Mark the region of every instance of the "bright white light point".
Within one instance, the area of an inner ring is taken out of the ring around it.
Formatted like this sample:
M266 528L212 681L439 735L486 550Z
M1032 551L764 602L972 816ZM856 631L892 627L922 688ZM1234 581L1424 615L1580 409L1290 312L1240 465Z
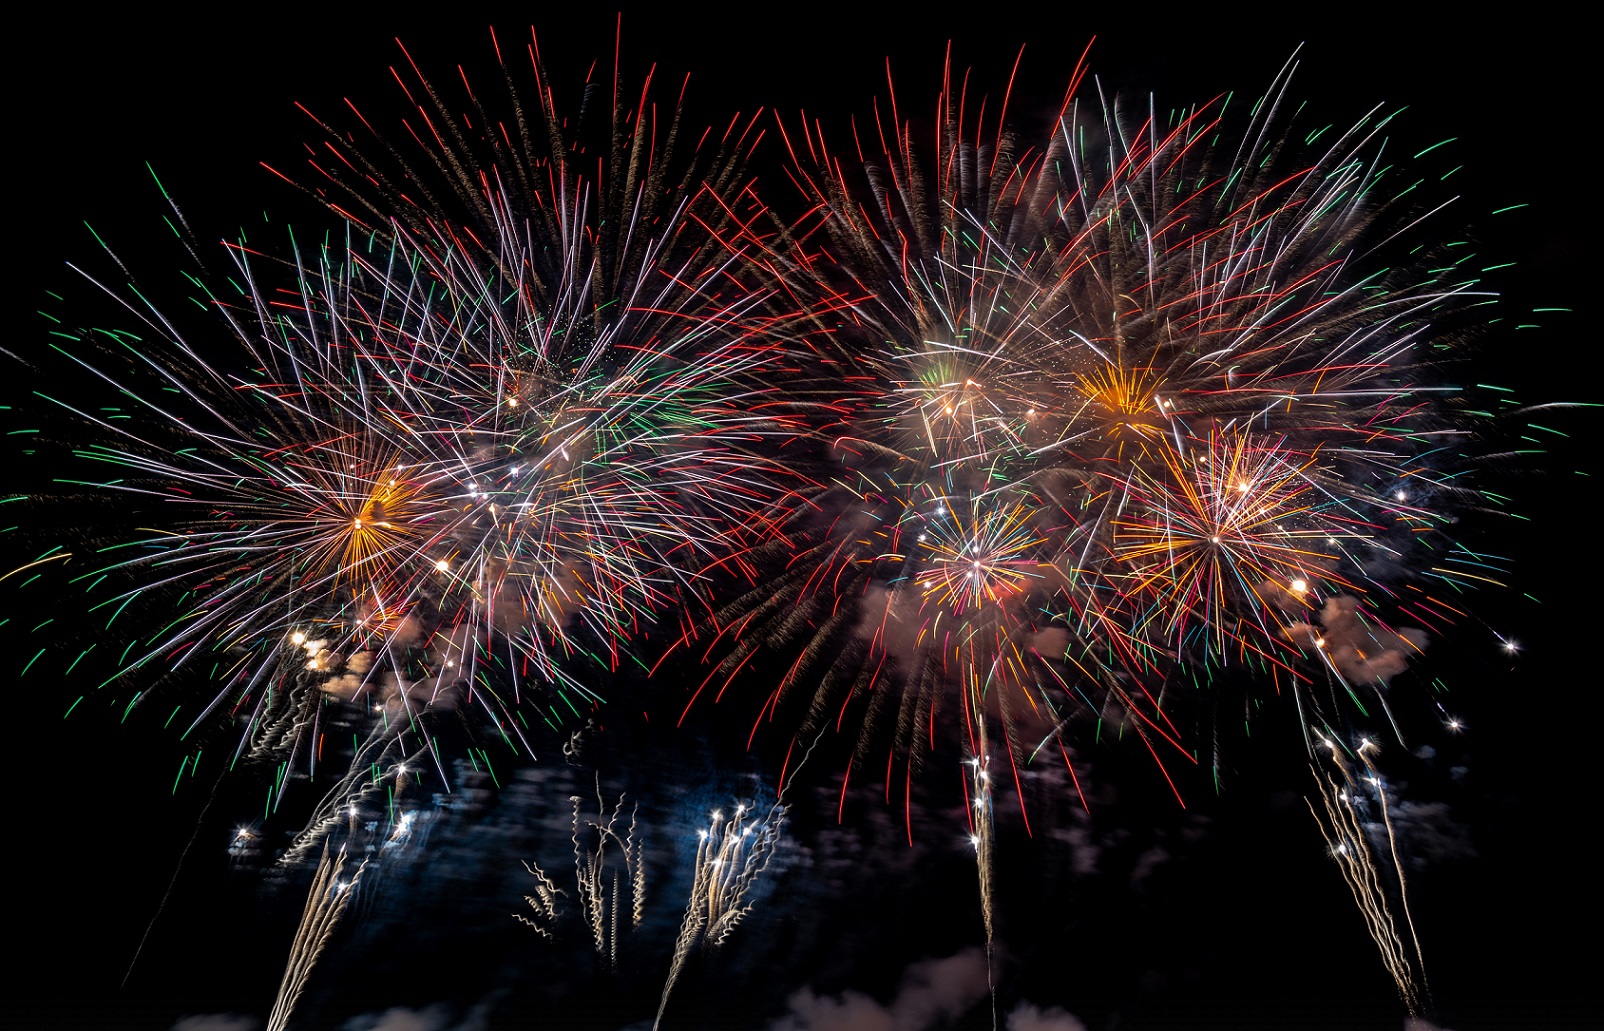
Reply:
M1322 649L1325 645L1325 639L1322 637L1317 637L1314 641L1315 646Z
M510 397L507 400L508 407L516 407L518 402L516 398Z
M304 644L306 640L305 634L299 631L296 631L291 634L290 639L293 644L298 646Z
M353 519L353 525L359 527L362 522L359 516Z
M918 541L925 541L927 536L927 535L922 533L918 535Z
M1502 644L1502 647L1505 652L1512 655L1517 653L1519 649L1518 643L1512 640L1505 639Z
M1242 492L1245 492L1249 489L1248 484L1244 483L1237 483L1237 489Z
M1211 537L1211 542L1216 544L1220 543L1220 537L1216 536Z
M970 841L973 846L978 847L979 841L978 836L971 836Z
M1450 718L1447 722L1446 726L1452 731L1457 731L1461 729L1463 725L1457 718Z
M438 571L443 573L449 571L449 564L447 560L441 559L434 564L434 568Z
M1032 408L1027 410L1027 416L1031 416L1033 417L1036 413L1034 408Z
M980 798L976 798L974 801L974 805L978 808L985 806L984 800Z
M1405 501L1407 497L1406 493L1400 490L1394 494L1395 499L1400 502Z
M935 511L937 515L945 514L946 510L944 505L938 505Z
M521 466L513 466L510 471L512 475L516 475L520 474L521 470Z
M1294 579L1290 585L1291 590L1298 593L1302 593L1308 590L1308 585L1306 581L1302 579Z
M241 839L250 837L250 831L246 828L242 827L237 830L236 838Z

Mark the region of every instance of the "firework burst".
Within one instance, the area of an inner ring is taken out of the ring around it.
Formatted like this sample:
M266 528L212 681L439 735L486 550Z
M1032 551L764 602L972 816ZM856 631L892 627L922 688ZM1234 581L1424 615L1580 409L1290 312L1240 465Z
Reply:
M722 659L704 683L718 694L767 651L792 657L759 718L770 719L793 689L811 697L804 725L839 727L855 702L865 714L855 764L865 761L874 726L893 716L893 755L913 756L937 741L935 714L956 687L969 757L981 758L976 727L989 716L995 742L1016 762L1081 716L1129 725L1155 754L1196 761L1165 701L1197 675L1271 684L1314 707L1310 683L1324 674L1379 690L1398 667L1322 661L1313 611L1376 621L1403 585L1456 577L1442 562L1418 560L1456 547L1442 534L1452 504L1476 497L1438 469L1467 430L1433 371L1466 309L1484 299L1469 271L1429 249L1393 263L1398 240L1415 235L1421 214L1387 199L1398 174L1385 161L1387 116L1373 110L1347 130L1315 127L1299 138L1285 109L1290 62L1241 124L1227 118L1223 101L1167 112L1087 91L1078 68L1052 132L1033 147L996 115L948 67L930 133L898 110L895 93L852 133L853 158L842 157L808 117L781 122L797 182L811 206L783 271L795 288L821 298L812 331L818 490L798 491L775 552L785 571L723 609L711 648L696 629L683 642ZM1402 656L1425 640L1410 629L1382 633Z
M315 773L331 724L365 726L342 756L353 771L324 802L314 828L408 755L423 757L447 780L437 738L444 713L478 711L482 735L531 757L531 720L559 721L599 702L597 679L579 668L615 672L661 610L696 597L696 570L746 550L789 474L760 454L763 440L789 431L763 408L770 387L759 374L779 355L770 281L742 254L761 211L742 190L740 135L679 160L677 106L660 126L648 92L603 129L618 162L588 179L532 47L539 114L530 121L508 82L522 147L476 154L462 125L484 123L475 96L461 126L442 108L418 115L440 130L423 154L456 192L423 190L404 204L385 184L429 179L404 164L397 180L342 149L340 169L367 167L368 206L325 198L346 220L341 234L283 261L237 243L226 287L201 298L217 319L201 331L183 330L134 290L106 289L140 319L142 332L85 331L65 350L77 368L142 410L138 430L70 398L57 401L102 438L76 451L117 476L77 481L100 495L124 493L159 509L153 526L93 550L108 555L75 581L112 594L94 607L112 615L173 605L172 621L154 634L140 621L110 680L147 695L150 676L209 666L210 699L184 718L192 731L222 713L240 729L234 752L280 763L279 798L294 766ZM222 327L236 352L195 340ZM400 153L377 140L381 161L402 162Z

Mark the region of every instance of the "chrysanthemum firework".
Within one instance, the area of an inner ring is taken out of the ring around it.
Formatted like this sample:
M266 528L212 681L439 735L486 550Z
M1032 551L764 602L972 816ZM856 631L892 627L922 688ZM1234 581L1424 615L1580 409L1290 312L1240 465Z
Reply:
M720 620L724 659L707 681L721 686L764 651L791 652L792 664L761 709L769 717L792 689L810 697L808 724L839 726L855 704L868 728L894 713L894 752L909 763L936 738L937 711L956 696L969 755L983 760L987 721L1012 762L1055 737L1077 713L1124 723L1161 756L1195 756L1166 707L1176 685L1235 671L1313 704L1306 685L1329 674L1376 693L1424 638L1373 627L1380 614L1406 611L1393 589L1417 591L1451 566L1415 561L1446 521L1439 502L1456 494L1431 458L1465 435L1432 368L1465 309L1486 297L1456 262L1417 246L1417 212L1387 197L1399 175L1386 160L1386 117L1373 110L1348 129L1298 126L1285 109L1290 64L1240 122L1228 117L1226 99L1171 112L1102 95L1088 104L1078 68L1051 134L1033 146L1012 131L948 71L932 122L908 120L892 101L853 129L845 158L814 121L783 123L796 179L810 204L788 274L822 299L816 335L825 458L814 477L827 485L795 504L780 546L786 571L729 605ZM1333 604L1374 630L1369 639L1396 653L1382 664L1320 662L1316 609ZM1307 721L1339 720L1338 712L1305 712Z
M155 528L134 533L79 579L120 585L99 609L174 603L170 624L152 636L143 622L112 677L142 696L152 678L186 666L211 666L208 702L183 717L193 725L224 708L240 728L237 749L311 768L320 761L329 720L368 728L318 819L335 820L337 801L417 757L444 772L432 713L479 711L478 730L528 755L530 719L560 722L597 698L598 679L575 671L615 669L658 607L690 601L695 570L744 549L785 476L756 456L756 444L784 427L763 413L761 370L775 358L768 279L742 252L750 241L741 215L739 133L685 161L675 154L677 106L661 128L644 89L633 112L617 101L604 135L614 160L592 179L571 125L554 110L550 88L535 58L538 116L528 119L509 78L509 136L483 135L488 152L475 154L466 126L491 124L476 97L459 123L426 82L417 87L435 101L422 153L455 192L440 192L381 143L379 165L341 146L341 169L357 169L357 203L327 198L345 218L344 237L278 261L236 244L229 286L204 298L228 341L198 340L132 294L145 334L85 332L70 357L143 409L135 430L63 400L103 438L79 453L119 472L88 486L159 502Z

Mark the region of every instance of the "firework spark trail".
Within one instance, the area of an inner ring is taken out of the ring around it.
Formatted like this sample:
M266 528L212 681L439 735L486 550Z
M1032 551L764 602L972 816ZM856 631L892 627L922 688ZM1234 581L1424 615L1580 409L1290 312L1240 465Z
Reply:
M526 904L537 914L533 919L520 913L513 913L514 919L526 925L548 940L553 938L552 926L559 917L558 897L566 894L538 865L524 861L525 869L536 878L535 896L524 896Z
M1311 801L1305 800L1325 839L1329 854L1335 859L1400 997L1412 1015L1419 1015L1428 999L1422 955L1407 908L1403 872L1392 834L1385 793L1367 753L1375 748L1373 742L1363 741L1358 754L1369 775L1365 778L1376 790L1378 803L1384 812L1393 868L1413 944L1413 956L1404 948L1388 902L1388 892L1375 861L1374 853L1355 804L1362 787L1333 741L1321 741L1331 747L1330 759L1341 778L1340 784L1316 767L1310 766L1323 804L1317 811Z
M355 821L365 804L378 796L382 790L389 789L387 801L392 810L407 776L423 768L423 748L406 755L401 746L401 738L390 734L381 723L370 729L368 739L357 751L348 767L315 807L302 829L295 834L277 863L284 865L300 861L343 822Z
M984 928L988 988L991 1000L993 1027L997 1027L996 989L993 966L995 941L993 852L995 841L993 790L985 748L986 738L983 713L976 718L981 753L969 759L969 789L972 793L971 841L976 853L977 876Z
M697 947L716 948L722 944L755 903L747 898L768 865L779 839L785 809L777 802L761 818L751 819L746 804L737 804L733 818L726 819L721 809L713 811L710 827L698 831L699 841L693 869L693 881L653 1028L660 1026L672 990L689 956Z
M290 951L283 977L268 1020L267 1031L283 1031L319 957L326 946L345 910L355 895L359 881L367 866L365 860L348 882L341 879L346 856L343 846L331 858L326 844Z
M637 829L638 804L631 810L626 826L623 821L624 796L620 795L610 814L602 798L598 779L595 816L581 816L582 796L570 796L572 815L573 872L580 916L597 954L617 973L621 914L627 911L628 930L638 930L645 917L646 887L643 845ZM514 914L515 918L549 939L559 914L557 897L567 894L537 865L526 862L524 867L537 879L535 894L524 899L537 916Z
M1402 910L1410 933L1416 967L1419 972L1421 992L1429 999L1429 984L1426 977L1423 954L1408 902L1407 880L1400 857L1391 819L1385 786L1370 757L1379 750L1379 746L1367 739L1361 742L1358 753L1367 771L1367 779L1374 788L1381 811Z

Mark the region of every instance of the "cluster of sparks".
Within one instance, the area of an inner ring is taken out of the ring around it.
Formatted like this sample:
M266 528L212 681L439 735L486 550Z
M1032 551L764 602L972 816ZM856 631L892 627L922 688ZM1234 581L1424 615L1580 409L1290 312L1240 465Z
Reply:
M177 607L156 631L141 623L103 685L129 685L133 701L190 667L211 685L179 727L234 723L234 750L310 773L348 738L347 772L318 812L327 823L359 793L441 763L445 717L478 713L470 757L489 766L488 740L531 758L539 726L584 719L621 665L689 656L705 667L684 708L756 668L771 676L757 725L800 696L799 733L861 726L853 770L884 746L887 786L954 727L969 765L989 941L993 771L1010 778L1045 745L1067 762L1075 721L1128 727L1160 762L1198 762L1169 700L1206 681L1266 685L1294 697L1307 729L1341 726L1338 698L1378 697L1426 637L1391 620L1437 626L1458 610L1439 590L1486 578L1486 560L1443 535L1454 505L1476 501L1455 479L1471 428L1435 369L1465 311L1487 300L1462 253L1411 247L1422 231L1396 194L1381 111L1346 127L1296 127L1284 110L1290 63L1241 125L1217 102L1171 112L1096 95L1078 65L1051 131L1027 142L948 72L926 140L891 100L839 152L806 114L776 124L806 213L786 220L759 201L742 161L763 133L739 118L686 150L677 111L613 88L601 127L563 116L532 44L535 89L500 113L475 94L457 111L420 75L403 80L424 159L332 129L305 186L344 219L343 233L278 261L240 242L203 301L240 349L236 359L115 285L135 329L82 331L59 350L116 405L52 398L94 436L73 449L114 476L71 479L90 495L128 497L156 527L41 555L68 563L109 625L128 626L159 602ZM705 834L675 970L694 943L727 935L772 845L773 827L740 811ZM602 845L616 845L637 902L639 857L608 819L575 863L598 950L615 950L619 899L603 900ZM530 905L550 918L557 889L546 885Z

